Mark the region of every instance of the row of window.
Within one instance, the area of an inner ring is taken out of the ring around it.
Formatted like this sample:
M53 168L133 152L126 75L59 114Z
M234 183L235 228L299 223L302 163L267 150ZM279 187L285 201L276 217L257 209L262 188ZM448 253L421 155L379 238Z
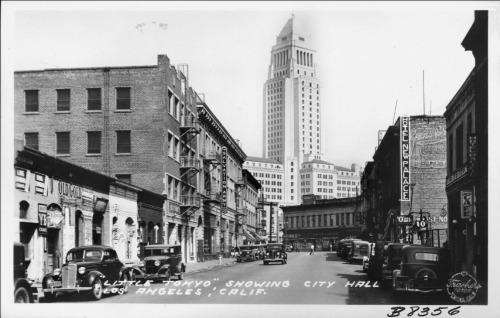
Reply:
M317 227L337 226L350 225L354 225L354 213L338 213L334 214L329 214L315 215L301 216L285 217L285 224L292 228Z
M119 130L121 131L115 131L116 135L116 145L115 149L117 154L131 154L131 131ZM56 154L61 155L71 155L71 132L55 132ZM87 154L102 154L102 131L87 131ZM39 150L39 132L29 132L24 134L25 140L25 145L34 149Z
M130 87L115 87L116 95L116 110L131 110L131 91ZM101 88L87 88L87 111L102 111L102 95ZM56 111L61 112L69 112L71 109L71 89L56 89ZM25 90L25 112L29 113L34 112L39 112L39 90Z

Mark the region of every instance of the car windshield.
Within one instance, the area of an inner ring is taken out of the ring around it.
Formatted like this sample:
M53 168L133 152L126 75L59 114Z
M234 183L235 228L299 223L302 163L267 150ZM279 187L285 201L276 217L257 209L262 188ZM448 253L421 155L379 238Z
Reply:
M245 247L240 246L240 250L244 251L248 251L253 249L253 247L249 246L243 246Z
M145 250L145 254L146 256L150 256L173 255L178 254L178 251L173 247L169 247L171 248L163 248L147 249Z
M85 262L94 261L100 261L102 257L102 251L100 250L75 250L77 251L72 251L68 252L67 257L68 258L66 258L68 262L72 261L76 262L80 262L87 261Z

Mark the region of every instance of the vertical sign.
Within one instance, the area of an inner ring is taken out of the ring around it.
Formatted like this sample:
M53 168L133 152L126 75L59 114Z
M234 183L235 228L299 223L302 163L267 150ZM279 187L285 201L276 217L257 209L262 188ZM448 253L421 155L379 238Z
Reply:
M472 134L468 136L468 164L469 176L471 177L475 177L476 175L477 149L477 138L475 134Z
M47 235L47 205L43 204L38 204L38 218L39 222L38 229L39 235Z
M467 219L471 217L473 213L472 209L473 209L472 191L468 190L462 190L461 192L460 190L461 210L461 218L463 219Z
M410 201L410 117L405 116L401 117L400 126L400 156L401 178L401 201Z
M221 202L221 213L224 213L223 214L227 212L227 149L226 147L222 147L222 156L221 179L222 183Z

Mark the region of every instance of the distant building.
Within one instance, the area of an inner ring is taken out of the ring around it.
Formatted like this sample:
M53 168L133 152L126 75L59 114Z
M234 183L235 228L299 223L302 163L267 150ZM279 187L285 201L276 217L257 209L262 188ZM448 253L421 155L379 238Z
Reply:
M325 200L317 200L312 203L293 206L288 206L282 207L284 218L284 242L303 249L308 247L312 244L316 245L317 250L329 250L330 244L336 247L341 239L349 237L357 237L361 234L361 230L360 220L363 218L361 208L361 202L359 197Z
M314 160L303 163L300 170L300 181L301 197L313 195L321 199L328 199L354 197L360 194L360 170L359 165L353 164L351 169L344 168L322 160L314 159Z

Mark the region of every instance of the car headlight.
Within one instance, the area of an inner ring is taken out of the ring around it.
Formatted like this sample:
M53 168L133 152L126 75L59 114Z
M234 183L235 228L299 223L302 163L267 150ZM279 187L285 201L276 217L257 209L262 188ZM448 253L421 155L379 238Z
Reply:
M156 266L160 266L160 261L158 260L156 260L154 264Z
M140 261L139 263L139 267L144 267L145 266L145 262L144 261Z
M78 273L80 274L84 274L86 269L85 267L81 267L78 269Z
M269 252L268 253L267 251L266 256L269 256Z
M54 277L55 276L59 276L61 272L61 269L60 268L56 268L53 272Z

